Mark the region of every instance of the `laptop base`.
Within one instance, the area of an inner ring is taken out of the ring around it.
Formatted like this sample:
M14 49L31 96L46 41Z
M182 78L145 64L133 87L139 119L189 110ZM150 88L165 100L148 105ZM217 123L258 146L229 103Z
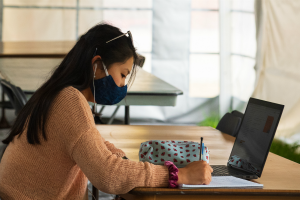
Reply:
M214 171L213 170L212 176L233 176L238 178L249 179L257 179L258 177L257 175L247 172L236 169L229 166L223 165L211 165Z

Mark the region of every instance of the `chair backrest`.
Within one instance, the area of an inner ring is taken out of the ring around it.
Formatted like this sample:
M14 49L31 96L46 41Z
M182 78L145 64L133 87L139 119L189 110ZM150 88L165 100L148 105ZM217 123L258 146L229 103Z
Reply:
M0 162L1 162L3 155L8 145L9 144L6 144L2 143L0 147Z
M231 113L227 113L222 117L217 126L216 129L221 131L222 132L233 136L236 137L238 133L239 127L240 127L243 115L241 112L237 111L232 111Z
M15 110L15 114L17 115L27 102L27 100L26 96L22 90L20 90L22 89L13 85L7 81L6 80L2 80L0 81L4 92L8 97Z
M137 53L138 57L136 62L138 63L136 64L142 68L145 62L145 57L140 54Z
M244 115L244 114L236 110L235 110L230 113L237 117L240 117L242 119Z

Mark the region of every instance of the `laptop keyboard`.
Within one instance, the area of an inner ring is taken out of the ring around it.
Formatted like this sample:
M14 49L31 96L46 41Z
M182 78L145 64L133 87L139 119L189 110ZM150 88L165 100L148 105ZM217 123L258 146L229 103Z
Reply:
M231 176L238 175L249 175L250 173L245 172L225 166L226 165L212 165L210 166L214 169L213 170L212 176L226 176L233 175Z

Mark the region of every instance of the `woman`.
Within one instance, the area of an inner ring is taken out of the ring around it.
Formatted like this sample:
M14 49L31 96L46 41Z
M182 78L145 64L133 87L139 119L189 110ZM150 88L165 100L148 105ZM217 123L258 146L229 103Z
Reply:
M157 166L152 164L121 159L125 156L124 152L102 138L95 125L93 115L89 106L88 101L104 104L116 104L126 96L127 88L125 84L125 78L130 74L134 74L130 78L134 77L137 57L130 32L128 37L117 28L107 24L98 24L82 36L49 78L34 94L18 115L9 135L2 143L9 144L3 156L0 166L0 196L4 199L83 199L87 186L88 178L94 186L106 193L120 194L125 193L136 187L167 187L182 183L189 184L206 184L210 182L212 169L205 161L194 162L176 172L175 166L168 162L165 166Z

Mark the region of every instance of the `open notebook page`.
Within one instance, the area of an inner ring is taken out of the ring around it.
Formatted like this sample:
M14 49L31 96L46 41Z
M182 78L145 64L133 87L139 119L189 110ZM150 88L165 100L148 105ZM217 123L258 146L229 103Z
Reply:
M179 185L179 188L182 189L188 189L207 188L263 188L263 184L260 184L246 180L238 178L231 176L212 176L212 180L210 184L208 185L189 185L183 184Z

